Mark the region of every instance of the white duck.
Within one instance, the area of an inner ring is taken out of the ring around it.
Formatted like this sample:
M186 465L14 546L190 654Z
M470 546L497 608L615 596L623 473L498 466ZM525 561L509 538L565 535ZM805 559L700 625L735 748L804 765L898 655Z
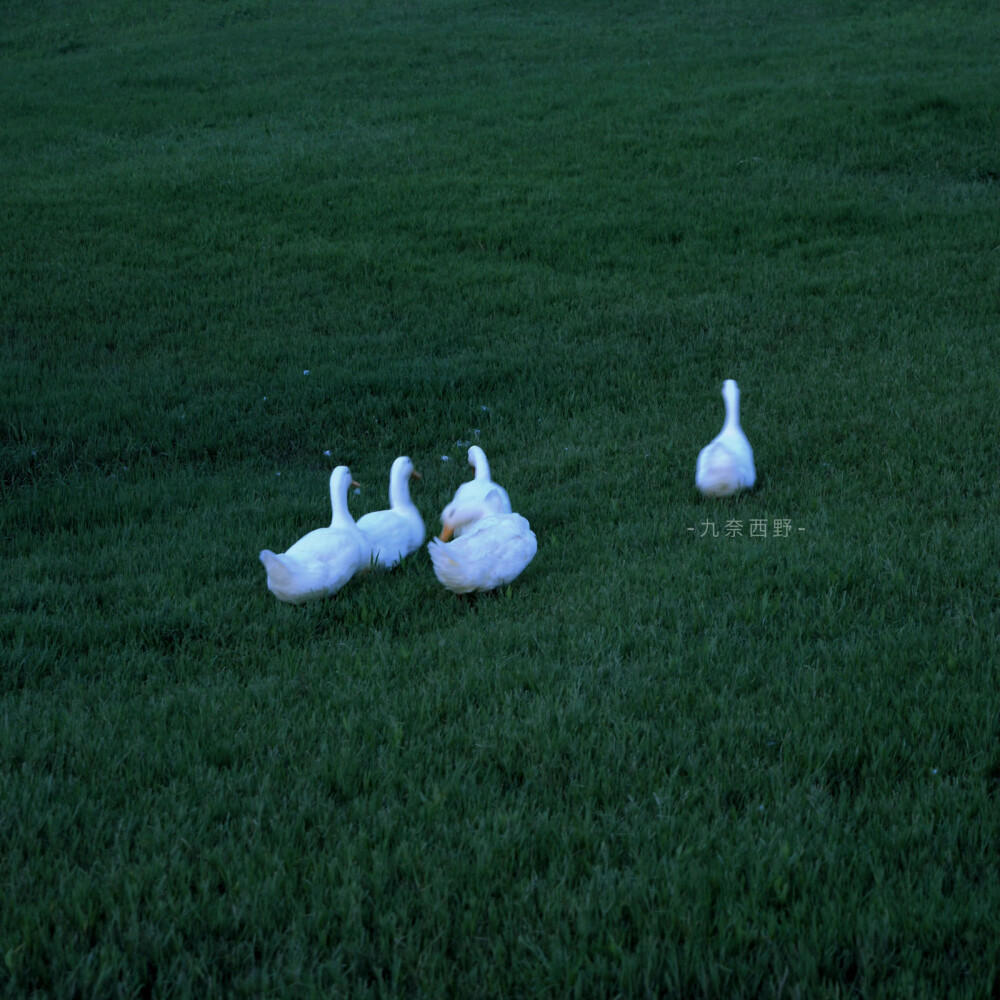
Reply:
M446 525L441 537L446 543L451 537L446 526L452 523L455 537L459 536L474 522L463 509L468 507L470 512L474 509L481 509L481 505L490 492L496 492L500 506L498 513L512 513L512 507L506 489L492 481L489 463L483 449L476 444L468 449L468 461L475 471L473 480L461 484L455 493L452 500L441 514L442 525Z
M368 513L357 521L357 526L370 541L372 556L377 566L387 569L391 568L420 547L424 540L426 532L422 517L410 497L409 482L411 478L421 479L409 456L400 456L393 463L390 471L389 494L390 509Z
M716 497L731 495L741 489L753 487L756 480L756 474L752 447L740 424L739 389L735 380L728 379L723 383L722 394L725 402L726 416L721 432L699 452L696 467L696 486L704 495Z
M337 466L330 475L331 526L310 531L283 553L277 554L268 549L262 550L259 557L267 572L267 588L282 602L299 603L333 594L360 570L368 566L371 555L371 544L358 528L349 512L347 499L349 486L357 486L347 466Z
M445 519L442 537L430 540L428 547L436 577L449 590L455 593L491 590L511 582L528 566L537 551L537 540L527 520L520 515L504 510L504 499L498 489L492 489L482 501L465 503L453 516L462 520ZM453 541L442 540L446 537L454 537Z

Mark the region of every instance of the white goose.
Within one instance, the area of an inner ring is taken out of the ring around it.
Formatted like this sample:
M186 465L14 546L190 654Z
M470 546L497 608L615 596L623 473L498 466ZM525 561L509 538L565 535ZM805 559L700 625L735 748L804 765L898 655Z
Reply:
M337 466L330 475L331 526L310 531L283 553L277 554L268 549L262 550L259 557L267 572L267 586L279 601L297 604L336 593L353 575L370 564L371 544L358 528L349 512L347 498L349 486L357 486L347 466Z
M411 499L409 489L409 480L422 478L408 456L400 456L393 463L390 471L389 494L390 509L368 513L357 521L357 526L370 541L372 556L377 566L387 569L391 568L420 547L425 537L425 526L419 511Z
M740 426L739 389L735 380L728 379L723 383L722 394L725 402L726 416L721 432L699 452L696 467L696 486L704 495L716 497L732 495L741 489L753 487L756 479L753 451L748 439Z
M468 461L475 471L473 480L461 484L456 491L452 500L441 514L442 525L452 524L455 537L460 536L474 520L468 513L475 509L480 509L488 494L496 492L500 506L498 513L512 513L512 507L507 491L501 486L492 481L489 463L483 449L476 444L468 449ZM451 537L446 526L441 537L446 543Z
M455 593L491 590L511 582L528 566L537 551L537 540L527 520L520 515L504 510L504 499L498 489L493 489L481 501L465 503L454 516L463 520L446 519L441 537L433 539L427 544L436 577L449 590ZM454 541L444 541L446 537L454 537Z

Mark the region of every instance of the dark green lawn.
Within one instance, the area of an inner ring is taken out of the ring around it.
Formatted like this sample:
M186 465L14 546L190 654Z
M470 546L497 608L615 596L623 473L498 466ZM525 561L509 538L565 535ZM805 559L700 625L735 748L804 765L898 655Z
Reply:
M0 596L0 996L21 997L986 997L1000 994L1000 647L996 367L1000 333L1000 17L993 3L507 3L220 0L5 3L0 41L0 454L4 571ZM439 587L423 549L395 572L354 580L332 599L296 608L273 599L256 556L328 521L328 472L345 463L363 486L352 513L384 508L390 462L409 453L424 477L412 492L432 532L476 442L540 541L535 561L509 589L461 600ZM749 495L708 501L694 490L695 456L722 425L721 381L737 379L760 480Z

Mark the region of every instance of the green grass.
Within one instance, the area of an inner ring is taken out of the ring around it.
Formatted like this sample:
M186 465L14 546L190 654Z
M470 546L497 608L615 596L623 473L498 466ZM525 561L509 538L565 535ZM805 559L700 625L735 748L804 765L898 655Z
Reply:
M1000 322L1000 17L991 3L680 3L235 2L9 2L1 46L0 458L5 569L0 614L0 987L3 996L979 997L999 994L1000 714L995 370ZM328 470L345 462L363 486L354 515L383 507L391 459L407 452L425 477L413 490L429 527L464 477L467 442L477 441L540 540L535 562L505 591L458 600L436 584L426 552L310 606L281 606L267 591L257 551L286 546L328 517ZM723 378L737 378L761 480L752 494L707 502L693 489L696 453L721 427Z

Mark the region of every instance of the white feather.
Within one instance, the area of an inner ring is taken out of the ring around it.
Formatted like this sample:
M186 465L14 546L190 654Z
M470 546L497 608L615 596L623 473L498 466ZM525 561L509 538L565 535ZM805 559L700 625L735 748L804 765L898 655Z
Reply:
M446 542L438 538L432 539L428 547L436 577L449 590L455 593L491 590L509 583L522 573L537 552L537 540L527 520L519 514L502 511L503 498L495 488L478 504L467 503L461 509L461 515L467 519L459 524L445 522L456 530L454 540Z
M725 402L726 416L722 430L711 442L700 451L696 465L696 486L704 495L716 497L731 495L742 489L752 488L756 480L753 450L740 424L739 390L736 381L729 379L723 383L722 394Z
M348 510L347 495L352 481L350 470L345 466L338 466L330 475L330 490L332 518L330 527L311 530L280 555L268 549L261 550L259 557L267 573L267 586L279 601L291 603L301 603L333 594L370 562L371 545L358 529Z
M492 481L489 463L483 449L475 444L468 449L468 461L475 471L473 480L461 484L456 491L452 500L442 513L441 518L443 524L450 520L455 523L455 537L460 536L472 522L463 515L463 509L470 509L483 502L489 493L496 492L500 499L498 513L511 513L512 506L506 489Z
M368 539L375 564L381 568L391 568L420 547L426 535L425 526L419 511L410 497L409 482L411 477L419 478L409 457L401 456L394 461L390 471L389 498L391 508L366 514L357 521L357 526Z

